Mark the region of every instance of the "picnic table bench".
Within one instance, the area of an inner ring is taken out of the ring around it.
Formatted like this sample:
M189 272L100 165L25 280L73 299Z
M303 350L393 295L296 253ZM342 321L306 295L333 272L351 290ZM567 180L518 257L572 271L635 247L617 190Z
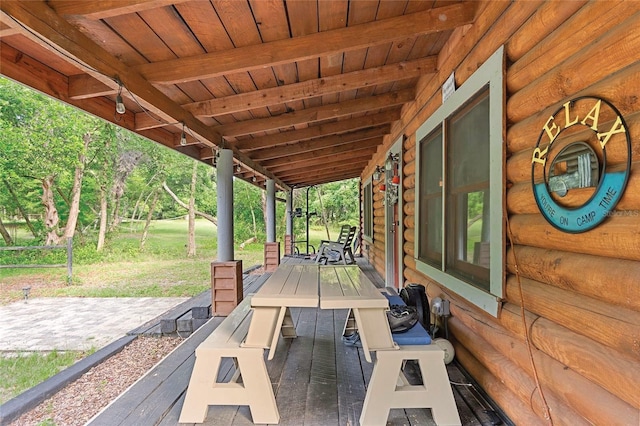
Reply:
M260 348L241 347L252 320L251 300L253 295L248 295L232 312L196 349L195 354L196 358L179 420L180 423L203 423L206 417L209 405L249 405L254 423L277 424L280 420L270 379L264 362L264 350ZM218 382L218 372L222 358L233 358L236 364L236 372L228 383ZM237 382L241 376L242 383Z

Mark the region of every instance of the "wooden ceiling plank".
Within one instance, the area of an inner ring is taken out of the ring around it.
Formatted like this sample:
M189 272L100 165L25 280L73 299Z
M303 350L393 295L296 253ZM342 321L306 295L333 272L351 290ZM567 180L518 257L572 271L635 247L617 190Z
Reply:
M244 135L292 126L298 123L306 123L324 120L383 108L401 104L411 101L414 97L412 88L402 91L389 93L368 98L351 100L346 102L327 105L293 112L274 117L234 123L215 127L214 129L225 137Z
M113 85L116 77L128 88L132 88L138 100L150 110L169 122L184 122L192 134L205 144L211 147L223 145L224 141L214 128L206 126L163 93L157 89L136 72L103 49L59 16L43 2L18 2L5 0L0 3L0 10L9 16L8 20L15 19L39 36L32 35L36 42L42 43L41 38L56 46L53 48L47 44L43 45L57 56L63 55L66 59L75 58L79 67L84 63L85 70L106 84ZM234 150L234 155L246 165L270 177L275 177L240 151ZM276 184L286 187L284 183L276 179Z
M352 173L346 173L342 175L338 176L339 175L335 175L328 177L321 177L314 179L308 179L298 182L296 188L301 188L323 184L327 183L336 182L349 179L358 178L359 176L359 172L355 171Z
M269 167L286 164L291 164L297 162L309 160L316 160L325 157L339 156L346 160L362 154L357 152L363 150L375 152L375 148L383 142L383 137L376 137L359 141L343 145L325 148L311 152L291 155L261 162L265 167Z
M48 0L48 4L60 15L81 15L87 18L95 20L103 19L115 16L168 6L189 0L112 0L90 1L66 0Z
M254 108L299 100L330 93L334 93L369 86L417 77L436 72L437 56L429 57L407 62L402 62L364 70L282 86L220 98L182 105L185 109L197 116L216 116Z
M273 147L293 142L316 138L328 134L336 134L365 128L376 125L390 123L400 119L400 109L398 108L380 113L351 119L317 125L298 130L283 132L251 139L246 139L236 142L235 146L243 152Z
M390 129L388 124L383 126L371 127L363 130L335 135L331 135L315 139L300 142L274 148L269 148L251 152L249 156L256 161L262 161L284 156L314 151L324 148L342 145L348 143L371 138L383 136L389 133Z
M326 162L317 163L311 170L316 173L340 173L346 171L351 171L357 169L363 169L368 164L368 160L364 160L362 161L354 161L346 164L342 161L333 162L331 163ZM298 179L310 172L310 168L308 167L301 168L289 169L278 173L278 177L283 180L292 179Z
M449 30L473 22L476 7L473 2L465 2L392 18L304 36L195 56L136 66L136 70L153 83L169 84L189 81L218 76L231 73L256 69L354 50L415 36Z

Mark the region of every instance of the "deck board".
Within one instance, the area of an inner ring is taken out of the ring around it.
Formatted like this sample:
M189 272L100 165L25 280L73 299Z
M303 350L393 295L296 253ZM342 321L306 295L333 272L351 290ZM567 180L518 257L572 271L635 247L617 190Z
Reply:
M347 313L345 309L325 310L317 308L292 308L291 313L296 325L297 339L280 338L274 359L266 362L280 414L280 425L310 426L339 425L358 425L366 390L374 365L366 361L362 349L343 345L341 336ZM223 318L213 318L198 330L90 422L91 426L110 425L177 425L193 365L195 348L222 322ZM485 407L467 386L454 386L454 396L464 425L491 425L491 420L484 411ZM223 425L236 426L253 424L249 408L245 406L211 406L204 425ZM393 409L386 425L434 425L429 409ZM258 275L244 275L244 294L255 292L271 274ZM454 363L447 367L452 382L468 383L467 379ZM381 288L385 283L371 266L360 265L372 282ZM234 370L232 360L224 359L219 376L229 378ZM298 258L284 258L282 263L302 263L310 261Z

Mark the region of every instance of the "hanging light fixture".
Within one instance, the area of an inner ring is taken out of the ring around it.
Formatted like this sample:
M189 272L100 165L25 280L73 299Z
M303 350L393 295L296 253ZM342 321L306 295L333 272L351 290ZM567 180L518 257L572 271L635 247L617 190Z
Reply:
M243 172L242 171L242 168L239 163L236 168L236 172L239 173Z
M257 179L255 175L252 177L252 182L255 182L253 183L257 182Z
M124 114L126 111L125 105L124 105L122 96L121 94L123 86L121 82L118 81L119 87L118 92L116 98L116 112L119 114Z
M183 146L187 145L187 141L185 131L185 125L183 121L182 123L182 131L180 141L180 145Z
M386 162L385 163L385 170L390 171L394 168L394 164L398 162L399 158L399 154L394 154L390 153L387 158Z
M376 166L376 168L372 175L372 179L375 181L379 181L384 170L381 166Z

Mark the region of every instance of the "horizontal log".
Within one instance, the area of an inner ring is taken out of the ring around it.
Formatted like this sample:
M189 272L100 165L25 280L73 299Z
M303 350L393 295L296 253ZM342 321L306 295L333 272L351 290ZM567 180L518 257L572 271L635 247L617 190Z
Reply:
M554 68L512 95L508 100L506 109L508 122L517 122L536 113L546 106L562 101L567 93L577 93L604 79L624 68L637 62L636 52L640 51L640 34L637 30L638 16L631 16L624 22L598 38L594 42L582 45L583 49L562 61ZM562 81L562 90L558 90L558 81ZM612 54L603 54L603 52L612 52Z
M576 54L580 49L593 43L597 38L601 37L628 17L634 14L640 10L639 2L617 2L612 8L612 3L606 2L590 2L563 23L557 20L560 25L550 26L547 21L555 19L550 15L541 16L544 20L543 27L554 30L551 35L543 40L539 36L545 34L544 28L540 32L520 31L513 36L525 39L529 36L533 41L542 40L537 43L519 59L510 53L509 58L514 61L507 74L507 88L510 93L516 92L547 72L555 65ZM566 9L570 7L567 3L573 2L550 2L564 5ZM511 46L507 44L507 52L511 52Z
M413 257L415 256L414 247L414 243L409 241L406 241L403 245L403 249L404 253L408 255Z
M411 160L404 163L403 170L404 176L414 175L416 172L416 162L415 160Z
M409 229L414 229L415 227L415 216L405 216L404 220L403 221L404 226Z
M589 338L576 334L564 327L544 318L540 318L532 327L531 340L536 347L580 374L636 408L640 409L640 368L638 368L638 359L632 360Z
M541 131L544 125L552 114L561 107L566 101L579 96L595 96L605 99L614 105L628 122L632 119L632 115L637 114L637 92L640 87L640 61L634 64L619 70L593 85L581 91L573 92L564 90L565 97L558 101L545 103L542 111L532 114L526 118L514 124L507 129L507 152L514 153L526 149L534 148ZM535 87L535 82L531 84ZM633 126L629 125L633 130Z
M568 406L572 408L593 424L599 425L632 424L637 415L636 409L596 384L540 350L533 347L532 352L534 362L540 383L544 391L550 390ZM524 340L519 336L495 326L491 321L486 321L485 315L476 309L466 310L457 309L452 314L468 327L492 344L494 348L533 377L533 372L530 355ZM515 309L519 313L520 309L511 305L502 309L502 316ZM535 318L539 317L527 314L528 317ZM602 411L601 407L609 407Z
M455 334L457 343L454 347L456 356L463 366L478 382L491 398L495 400L515 424L530 425L542 424L546 423L531 407L530 400L539 401L533 397L534 386L518 367L495 351L491 349L490 345L475 335L459 321L452 317L449 322L449 328ZM486 377L498 378L499 386L491 386L491 382L487 383ZM509 396L509 402L505 401L505 394Z
M410 188L412 189L405 189L403 192L403 200L406 202L411 202L415 201L415 188Z
M405 190L407 189L411 189L415 188L415 175L408 175L407 177L406 175L402 182L402 185Z
M543 1L538 0L530 1L520 2L516 5L512 3L512 6L508 8L500 18L499 24L494 25L489 29L485 35L486 42L477 44L470 52L455 72L456 83L456 87L460 87L495 51L499 46L505 44L511 37L516 30L522 26L537 9L543 5Z
M638 345L638 331L640 327L640 312L608 304L596 299L591 298L526 278L521 277L520 281L523 292L524 303L528 311L562 325L574 332L600 342L627 357L636 360L640 358L640 345ZM505 291L507 300L511 303L521 306L520 286L515 276L511 275L507 279Z
M524 55L534 49L551 33L558 30L561 25L575 14L586 2L586 0L563 2L546 2L538 8L532 16L517 30L506 44L505 49L508 58L512 63L517 61Z
M406 241L415 242L415 233L413 229L406 229L403 234L403 236Z
M637 284L640 276L640 262L613 258L601 257L533 247L518 246L507 251L506 263L508 272L516 274L516 267L513 255L515 251L517 262L517 271L524 277L585 296L600 300L604 303L620 306L640 312L640 288Z
M614 216L609 218L599 226L587 232L576 234L569 234L556 229L545 220L541 214L517 215L509 218L511 233L515 244L601 256L640 261L640 222L636 217Z
M411 202L405 202L403 206L403 210L406 215L414 215L415 213L415 203Z

